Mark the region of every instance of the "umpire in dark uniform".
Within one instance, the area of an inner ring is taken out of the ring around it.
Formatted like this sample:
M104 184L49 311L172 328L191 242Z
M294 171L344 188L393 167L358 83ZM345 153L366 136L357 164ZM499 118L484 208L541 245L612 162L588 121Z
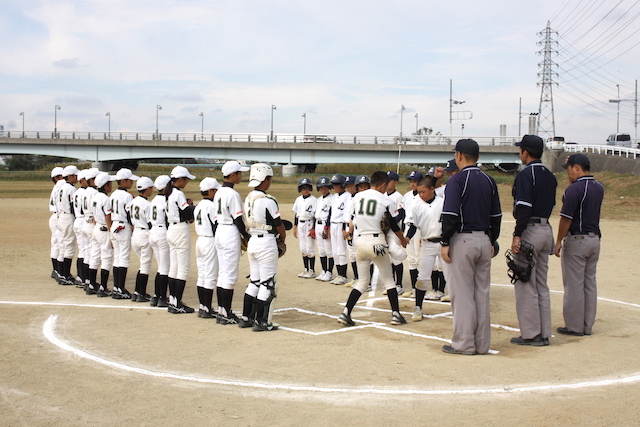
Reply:
M445 200L442 216L442 244L441 253L444 261L450 264L448 282L453 314L453 330L452 344L443 346L442 350L447 353L468 355L485 354L489 351L491 333L490 318L490 277L491 259L495 250L493 245L499 236L502 215L497 187L495 181L479 169L476 164L479 157L479 148L477 142L471 139L462 139L457 142L455 149L455 161L461 171L450 178L445 189Z
M515 281L516 310L522 336L512 338L511 343L521 345L541 346L548 345L552 330L551 323L550 292L547 284L548 262L549 255L554 253L553 232L548 220L555 205L555 198L557 183L555 176L541 162L544 144L540 137L533 135L525 135L520 142L515 145L520 147L520 159L525 166L515 178L512 193L514 200L514 215L516 222L511 248L514 255L520 252L521 240L533 245L533 259L534 265L528 282Z
M604 197L604 186L590 174L590 161L586 155L578 153L568 157L565 164L570 184L564 193L555 251L555 255L561 257L564 290L563 307L564 327L560 327L556 330L561 334L577 336L591 335L596 313L597 298L596 267L599 258L601 233L599 226L601 205Z

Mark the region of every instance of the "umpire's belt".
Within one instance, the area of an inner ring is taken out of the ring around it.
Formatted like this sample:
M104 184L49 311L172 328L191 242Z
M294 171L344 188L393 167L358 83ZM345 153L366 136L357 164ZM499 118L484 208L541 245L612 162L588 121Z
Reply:
M531 217L527 222L528 225L543 224L549 224L548 219L544 218L536 217Z
M488 230L465 230L463 231L459 231L459 233L469 234L478 233L483 233L487 235L489 234Z
M598 233L590 232L568 232L567 235L572 236L598 236Z

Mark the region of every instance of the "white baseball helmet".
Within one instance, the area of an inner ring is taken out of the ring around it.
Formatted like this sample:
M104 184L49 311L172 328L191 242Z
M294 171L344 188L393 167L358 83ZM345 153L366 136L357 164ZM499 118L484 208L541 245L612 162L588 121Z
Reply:
M267 177L273 176L273 169L268 165L264 163L256 163L251 166L250 171L250 181L248 185L250 187L256 187L262 183Z

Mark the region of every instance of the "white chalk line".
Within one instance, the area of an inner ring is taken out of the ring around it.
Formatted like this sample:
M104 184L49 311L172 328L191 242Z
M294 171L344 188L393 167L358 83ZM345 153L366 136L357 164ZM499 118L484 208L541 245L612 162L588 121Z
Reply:
M72 346L59 339L55 333L58 315L51 315L43 325L43 334L54 345L77 356L112 368L147 376L216 385L270 390L306 392L328 394L367 394L391 396L424 395L471 395L494 394L511 394L527 392L550 392L554 391L608 386L632 383L640 381L640 373L621 378L579 382L577 383L512 387L507 386L503 387L466 389L452 389L388 388L353 388L325 386L327 387L234 380L227 380L156 371L132 366L104 359Z

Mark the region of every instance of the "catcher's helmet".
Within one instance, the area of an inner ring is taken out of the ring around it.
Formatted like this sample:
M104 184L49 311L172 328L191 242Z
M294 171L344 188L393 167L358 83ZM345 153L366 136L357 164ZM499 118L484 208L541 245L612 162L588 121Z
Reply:
M271 177L274 175L273 170L270 166L264 163L256 163L251 166L250 171L250 181L248 185L250 187L256 187L262 183L267 177Z
M322 187L333 187L329 178L325 176L322 176L317 179L316 187L318 189Z
M297 187L299 192L301 188L301 187L307 185L311 187L312 187L312 183L310 179L306 177L305 177L298 179L298 182Z
M331 183L334 184L344 186L346 182L346 178L344 175L337 173L333 175L331 179Z

